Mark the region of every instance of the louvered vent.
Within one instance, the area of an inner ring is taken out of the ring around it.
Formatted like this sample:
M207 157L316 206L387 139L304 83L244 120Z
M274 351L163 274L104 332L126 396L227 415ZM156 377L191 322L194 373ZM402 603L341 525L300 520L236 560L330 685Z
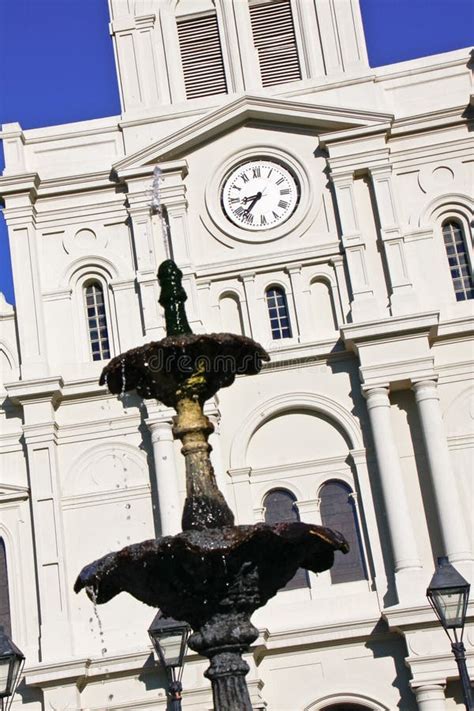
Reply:
M226 93L227 88L216 14L196 17L179 19L177 24L182 64L187 99Z
M297 47L290 0L279 0L272 2L250 4L250 13L254 44L258 52L262 84L264 86L276 85L302 79Z

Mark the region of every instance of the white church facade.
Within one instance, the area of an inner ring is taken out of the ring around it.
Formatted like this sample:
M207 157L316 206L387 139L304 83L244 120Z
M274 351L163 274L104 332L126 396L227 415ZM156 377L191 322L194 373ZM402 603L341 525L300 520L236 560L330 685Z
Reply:
M107 359L165 334L156 273L161 261L171 255L183 271L189 321L195 332L231 331L252 337L267 349L272 359L255 378L240 377L205 408L216 429L211 438L217 480L239 523L297 518L342 530L352 543L349 556L338 555L332 572L300 575L252 618L261 633L248 656L251 701L256 711L448 711L463 708L458 672L448 641L424 595L439 556L444 555L472 582L474 402L473 370L473 145L471 53L466 49L374 69L369 67L358 0L108 0L122 110L120 116L30 130L8 123L1 129L6 165L0 185L11 250L16 306L0 301L0 621L26 656L25 674L12 709L30 711L143 711L166 708L166 682L153 657L147 631L156 611L123 594L95 611L87 596L73 594L74 579L85 564L135 541L178 532L184 495L184 464L172 431L173 410L131 395L118 399L97 383ZM183 710L212 710L211 687L202 674L208 663L189 651L184 668ZM474 626L464 636L471 675L474 669Z

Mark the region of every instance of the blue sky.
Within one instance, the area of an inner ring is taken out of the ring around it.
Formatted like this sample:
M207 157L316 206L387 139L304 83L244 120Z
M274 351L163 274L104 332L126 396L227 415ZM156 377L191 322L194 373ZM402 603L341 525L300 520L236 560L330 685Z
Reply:
M108 9L106 0L0 0L0 124L17 121L25 128L58 124L118 114L120 109L111 38L108 32ZM470 46L474 43L474 0L360 0L371 67ZM0 288L9 302L14 302L6 229L0 215ZM3 153L0 151L0 172L3 168Z

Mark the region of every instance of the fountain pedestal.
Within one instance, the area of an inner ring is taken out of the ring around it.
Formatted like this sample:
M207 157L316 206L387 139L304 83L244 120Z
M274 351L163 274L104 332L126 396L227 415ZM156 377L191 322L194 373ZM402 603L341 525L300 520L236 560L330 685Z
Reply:
M188 646L211 661L205 674L212 684L215 711L252 711L245 676L250 668L241 656L258 637L258 631L250 622L251 615L289 581L300 567L319 573L333 566L335 549L346 553L349 547L342 535L322 527L299 522L275 524L258 523L252 526L235 526L233 514L217 486L209 455L208 439L214 428L203 412L203 404L222 387L229 386L237 375L257 374L268 356L261 346L250 339L232 334L191 334L184 309L185 293L181 285L181 273L172 261L162 263L158 274L162 288L160 303L164 306L168 336L164 339L130 351L112 360L104 370L100 382L117 394L134 388L142 397L153 397L177 411L173 432L181 441L186 464L186 499L183 512L182 533L142 542L107 555L84 568L75 583L76 593L85 588L90 598L101 605L125 590L146 604L160 608L164 615L188 622L193 630Z

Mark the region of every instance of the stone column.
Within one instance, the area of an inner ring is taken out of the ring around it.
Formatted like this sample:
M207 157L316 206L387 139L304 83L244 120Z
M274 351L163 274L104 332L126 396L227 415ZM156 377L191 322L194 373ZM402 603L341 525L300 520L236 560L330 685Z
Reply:
M370 283L370 277L366 262L365 249L365 241L360 228L354 196L353 171L337 172L332 171L331 178L334 186L342 235L342 243L346 257L352 292L351 312L354 321L365 321L380 317L380 309L375 298L374 291Z
M380 234L384 249L390 280L391 291L390 300L392 315L416 312L416 302L412 282L409 275L404 242L401 232L392 177L392 167L389 163L369 169L375 196L380 226Z
M392 429L390 410L389 391L387 387L378 387L366 390L364 394L367 400L367 405L374 443L376 457L391 541L396 573L410 569L420 569L421 565L416 546L416 540L409 511L407 496L405 489L401 467Z
M446 711L446 703L443 685L437 684L427 684L414 689L419 710L420 711Z
M179 490L174 448L174 440L171 420L153 420L149 418L145 421L151 433L158 498L162 535L173 535L181 531L181 514L182 508Z
M436 382L432 380L425 380L412 384L414 392L421 424L422 434L425 446L425 452L432 482L445 554L449 556L451 562L472 560L468 535L462 515L458 488L449 453L447 441L444 429Z

